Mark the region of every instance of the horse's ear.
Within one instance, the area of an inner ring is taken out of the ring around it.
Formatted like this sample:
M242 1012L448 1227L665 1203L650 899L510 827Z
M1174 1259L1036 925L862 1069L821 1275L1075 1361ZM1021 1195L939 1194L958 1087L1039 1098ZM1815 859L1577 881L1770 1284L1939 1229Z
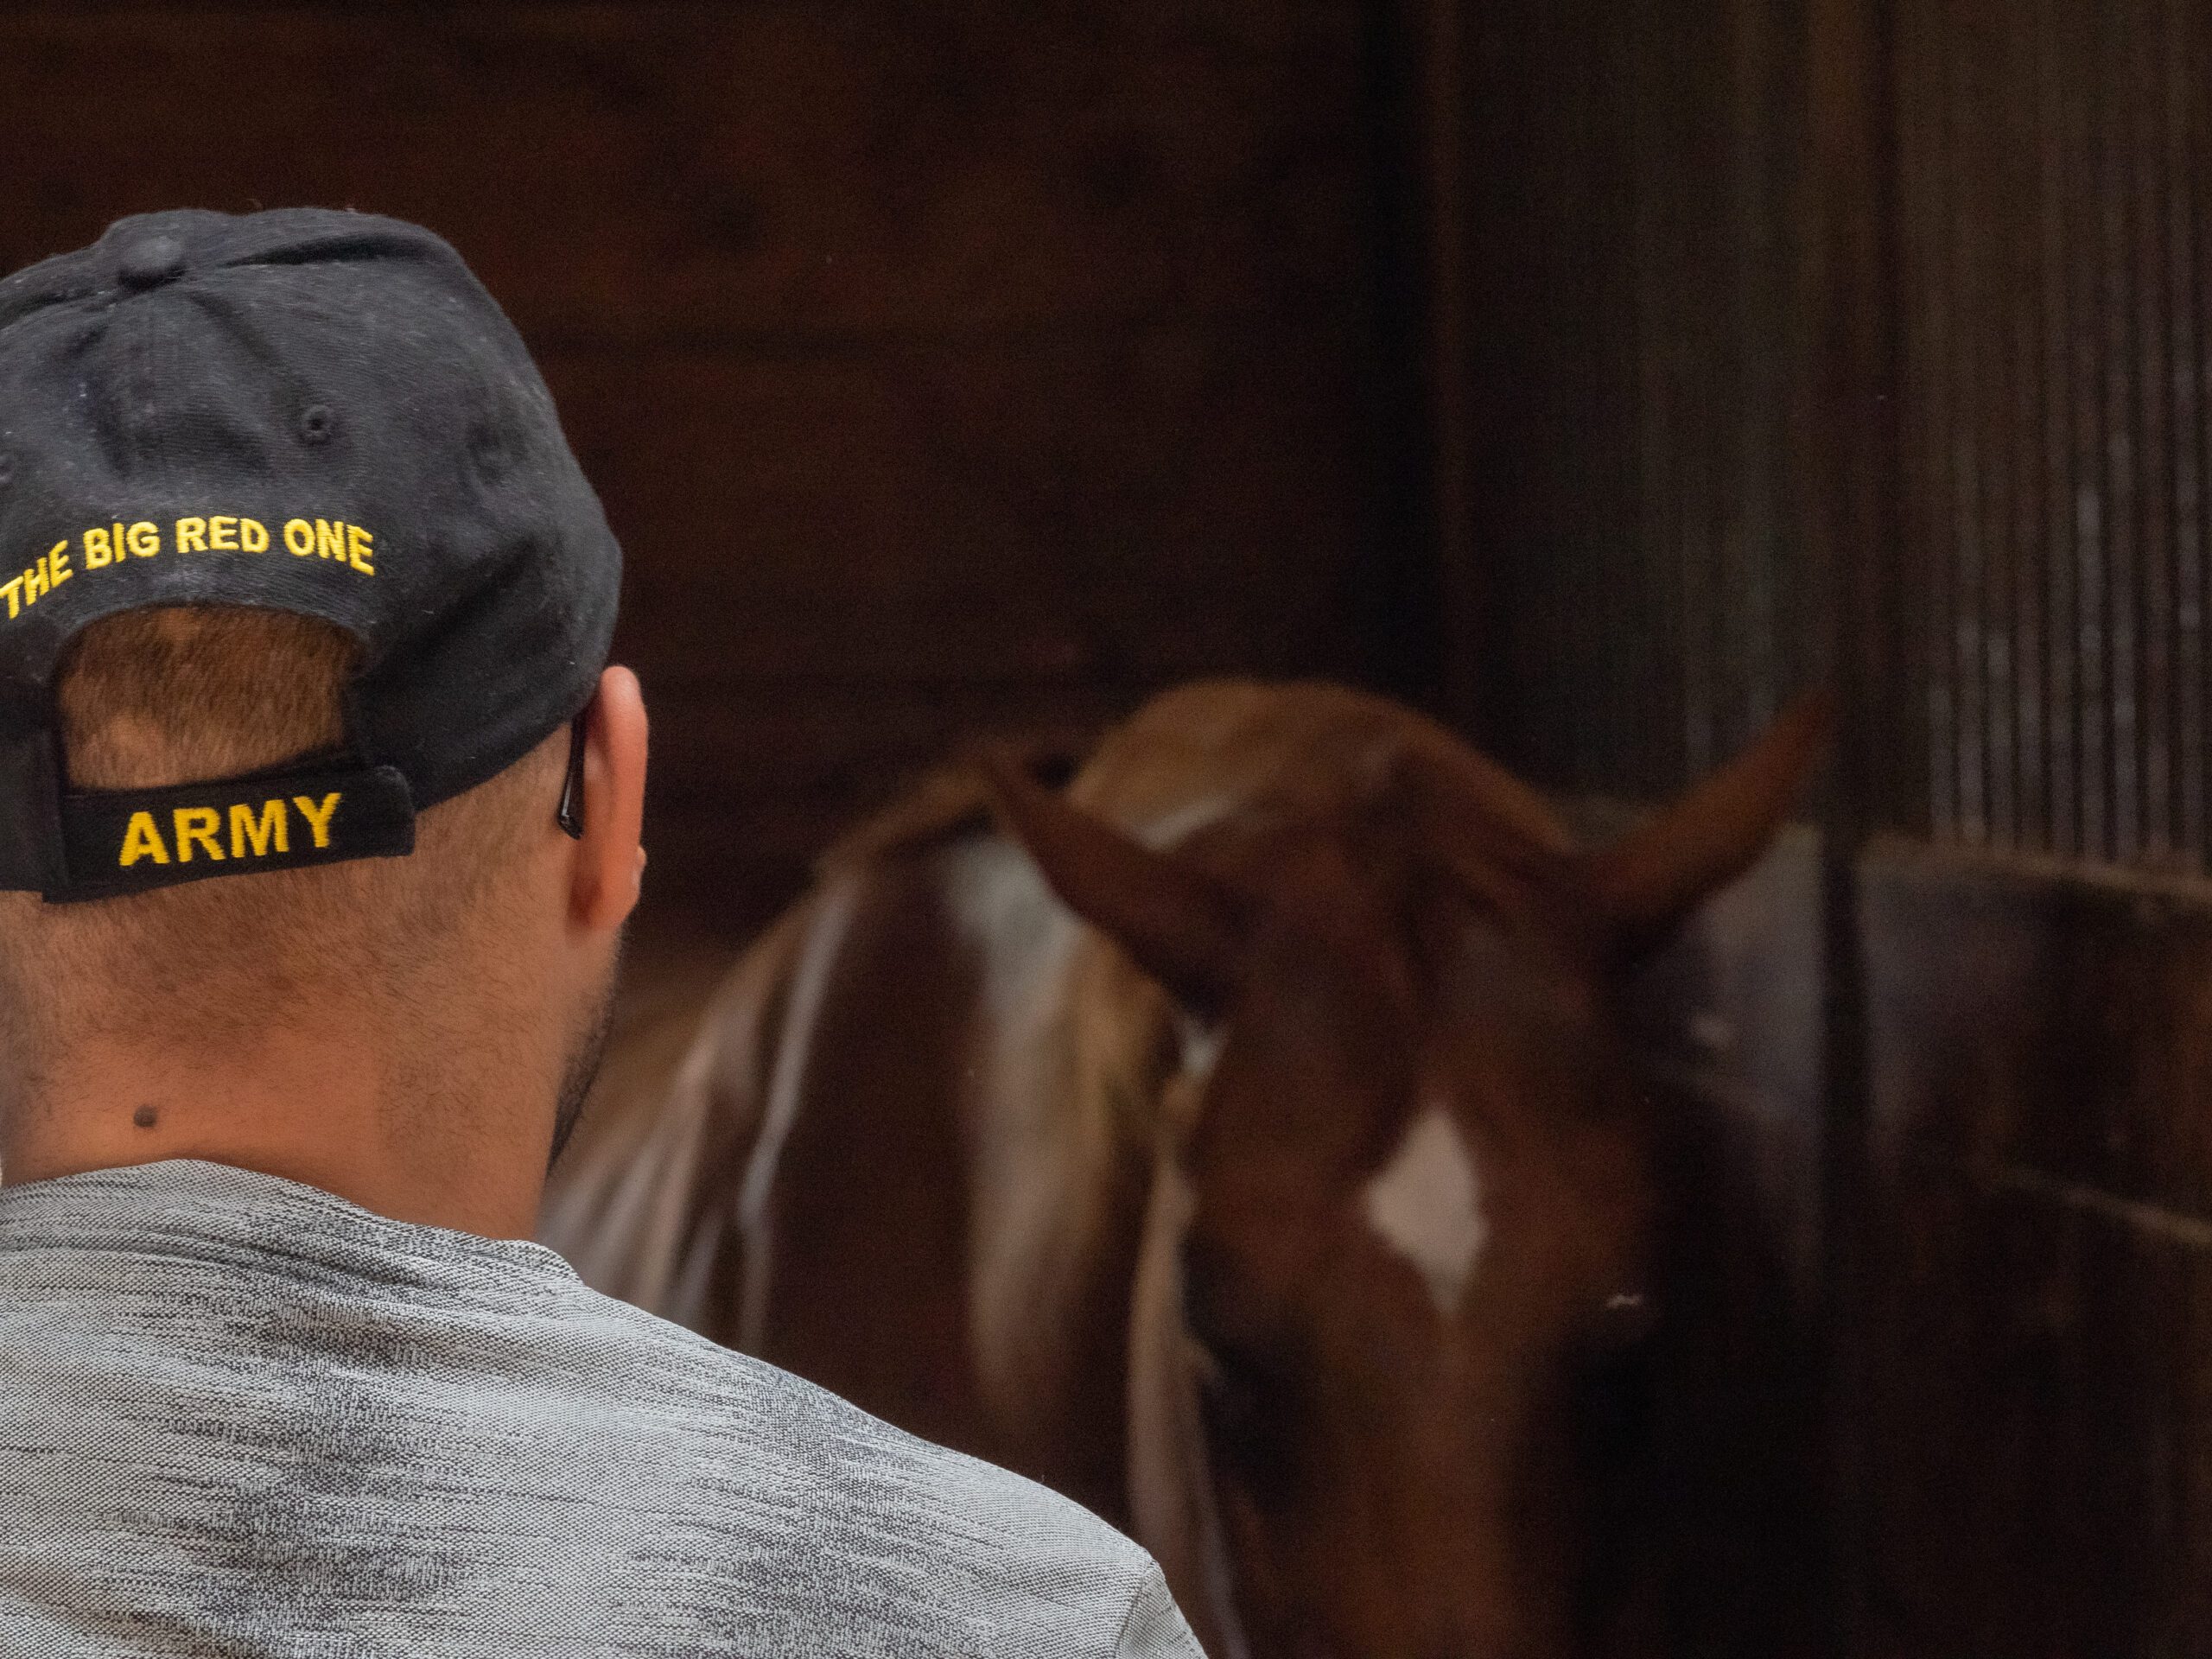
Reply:
M1700 900L1751 865L1780 828L1807 774L1823 748L1833 718L1832 694L1820 690L1799 698L1775 721L1751 747L1615 842L1582 859L1586 886L1610 932L1625 951L1633 954L1661 944Z
M1033 858L1052 890L1071 910L1118 943L1136 963L1196 1014L1216 1014L1227 1003L1234 982L1242 908L1227 887L1182 858L1153 849L1035 781L1020 765L1001 753L984 753L976 759L1002 829Z

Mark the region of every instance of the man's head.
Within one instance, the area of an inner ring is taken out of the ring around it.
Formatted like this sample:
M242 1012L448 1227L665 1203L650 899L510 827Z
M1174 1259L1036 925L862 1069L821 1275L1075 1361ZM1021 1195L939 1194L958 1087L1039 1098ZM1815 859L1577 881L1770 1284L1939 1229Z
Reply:
M639 874L645 722L632 676L604 670L620 558L518 339L448 248L414 228L351 214L168 215L120 224L98 245L0 283L0 1076L10 1179L168 1155L207 1155L298 1174L386 1211L493 1231L527 1231L540 1174L581 1095ZM558 823L580 710L582 822Z

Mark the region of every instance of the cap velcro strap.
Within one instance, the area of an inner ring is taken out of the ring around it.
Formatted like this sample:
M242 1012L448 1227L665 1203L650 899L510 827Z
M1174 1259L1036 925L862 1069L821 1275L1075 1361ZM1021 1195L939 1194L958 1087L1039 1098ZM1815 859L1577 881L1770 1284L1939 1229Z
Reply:
M415 812L408 784L397 768L381 766L303 770L161 790L67 793L60 803L67 882L43 894L49 902L85 899L146 891L211 877L409 854L413 850Z

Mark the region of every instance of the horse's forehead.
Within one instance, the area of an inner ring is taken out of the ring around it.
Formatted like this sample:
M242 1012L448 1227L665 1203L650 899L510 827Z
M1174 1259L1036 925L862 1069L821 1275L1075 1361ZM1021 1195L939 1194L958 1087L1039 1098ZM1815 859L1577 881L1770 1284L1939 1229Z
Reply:
M1521 1141L1529 1123L1579 1109L1594 1079L1592 1058L1605 1052L1602 1003L1571 957L1471 901L1427 908L1414 926L1311 938L1286 933L1255 966L1255 985L1289 989L1287 1001L1260 995L1222 1025L1192 1024L1180 1045L1185 1077L1205 1090L1204 1111L1236 1125L1226 1138L1305 1148L1306 1201L1338 1206L1381 1169L1395 1168L1408 1180L1434 1166L1437 1197L1485 1185L1477 1150L1491 1136ZM1327 1050L1336 1060L1290 1074L1272 1065L1221 1072L1216 1062L1243 1037L1247 1054ZM1317 956L1374 950L1408 994L1380 998L1365 994L1378 976L1317 969ZM1446 1207L1453 1217L1480 1208L1477 1199ZM1451 1234L1474 1230L1454 1218Z
M1427 931L1421 944L1435 1033L1458 1048L1459 1064L1521 1058L1535 1049L1584 1048L1605 1018L1602 977L1573 949L1573 940L1539 927L1513 925L1478 906L1433 906L1420 925Z

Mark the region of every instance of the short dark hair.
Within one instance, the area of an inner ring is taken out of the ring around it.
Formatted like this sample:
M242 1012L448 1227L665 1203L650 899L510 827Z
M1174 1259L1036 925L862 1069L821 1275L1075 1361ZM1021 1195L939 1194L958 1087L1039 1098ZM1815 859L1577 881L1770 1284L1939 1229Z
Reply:
M48 905L33 894L0 893L0 1034L9 1042L0 1088L35 1096L58 1046L75 1035L116 1032L183 1045L224 1042L288 1018L315 1019L312 999L342 985L353 997L445 997L461 988L428 983L454 962L455 937L470 927L497 926L498 898L527 814L553 814L566 747L565 728L489 782L420 815L413 855L241 875L79 904ZM163 607L125 613L92 624L73 641L57 682L58 725L73 788L149 788L244 774L330 747L344 736L345 691L358 652L351 637L328 623L285 612L230 607Z

